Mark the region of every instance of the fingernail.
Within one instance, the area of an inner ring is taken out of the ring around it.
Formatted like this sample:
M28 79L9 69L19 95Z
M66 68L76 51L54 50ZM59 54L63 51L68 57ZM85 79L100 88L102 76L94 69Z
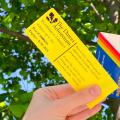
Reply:
M89 89L90 94L94 96L99 96L101 93L100 87L96 85L92 87Z

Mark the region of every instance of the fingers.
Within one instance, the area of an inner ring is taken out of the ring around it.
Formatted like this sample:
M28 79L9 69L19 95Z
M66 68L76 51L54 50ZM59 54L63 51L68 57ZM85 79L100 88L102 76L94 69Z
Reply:
M85 105L91 101L92 101L98 97L100 95L101 91L99 87L100 86L95 85L91 87L90 87L80 91L81 92L77 92L62 99L60 99L57 101L60 107L63 111L68 113L79 106ZM64 111L63 109L64 107Z
M41 88L35 91L34 93L43 97L51 98L55 100L56 99L60 99L70 95L74 93L75 93L75 92L72 87L68 84L63 84L63 85L49 86L50 87Z
M67 120L85 120L94 115L98 112L100 111L101 107L100 103L99 105L95 106L94 108L85 110L82 112L72 116L68 117Z
M69 114L68 112L68 116L71 116L79 113L87 109L88 109L87 105L83 105L81 106L80 106L76 108L71 111L70 112Z
M64 84L62 85L50 86L49 89L50 89L56 94L58 98L63 98L64 97L72 94L75 93L75 92L72 87L68 84Z

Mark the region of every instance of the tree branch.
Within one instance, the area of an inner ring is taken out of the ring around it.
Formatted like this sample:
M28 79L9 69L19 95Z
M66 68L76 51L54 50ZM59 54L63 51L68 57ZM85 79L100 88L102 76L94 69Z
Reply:
M19 39L23 39L29 41L31 40L27 37L28 36L22 35L20 33L9 30L8 30L4 28L0 28L0 32L6 33L6 34L17 37Z
M98 0L104 3L109 9L109 13L110 19L112 23L117 24L119 23L120 15L119 11L120 13L120 0Z
M104 19L103 15L100 14L96 8L93 3L90 3L90 5L96 14L100 19L102 21L104 21Z
M87 0L85 1L89 2L91 7L94 11L101 21L105 21L104 20L103 14L102 16L96 8L95 5L91 2L89 1L91 0Z

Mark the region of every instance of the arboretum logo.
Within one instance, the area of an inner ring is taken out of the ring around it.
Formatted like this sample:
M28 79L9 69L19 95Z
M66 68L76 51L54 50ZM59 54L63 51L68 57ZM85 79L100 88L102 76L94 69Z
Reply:
M51 23L56 23L58 20L59 19L54 17L54 13L50 12L52 13L48 14L50 15L45 18Z

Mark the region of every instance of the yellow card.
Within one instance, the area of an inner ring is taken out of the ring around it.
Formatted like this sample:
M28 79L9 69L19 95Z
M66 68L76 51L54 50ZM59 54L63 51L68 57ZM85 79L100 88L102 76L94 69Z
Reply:
M42 16L26 29L25 32L34 43L50 61L55 67L75 90L77 91L87 87L94 84L98 84L101 88L102 92L101 96L97 99L89 103L88 106L90 109L100 102L115 90L119 87L117 85L96 59L89 51L87 48L72 30L55 10L56 9L52 8L49 10Z

